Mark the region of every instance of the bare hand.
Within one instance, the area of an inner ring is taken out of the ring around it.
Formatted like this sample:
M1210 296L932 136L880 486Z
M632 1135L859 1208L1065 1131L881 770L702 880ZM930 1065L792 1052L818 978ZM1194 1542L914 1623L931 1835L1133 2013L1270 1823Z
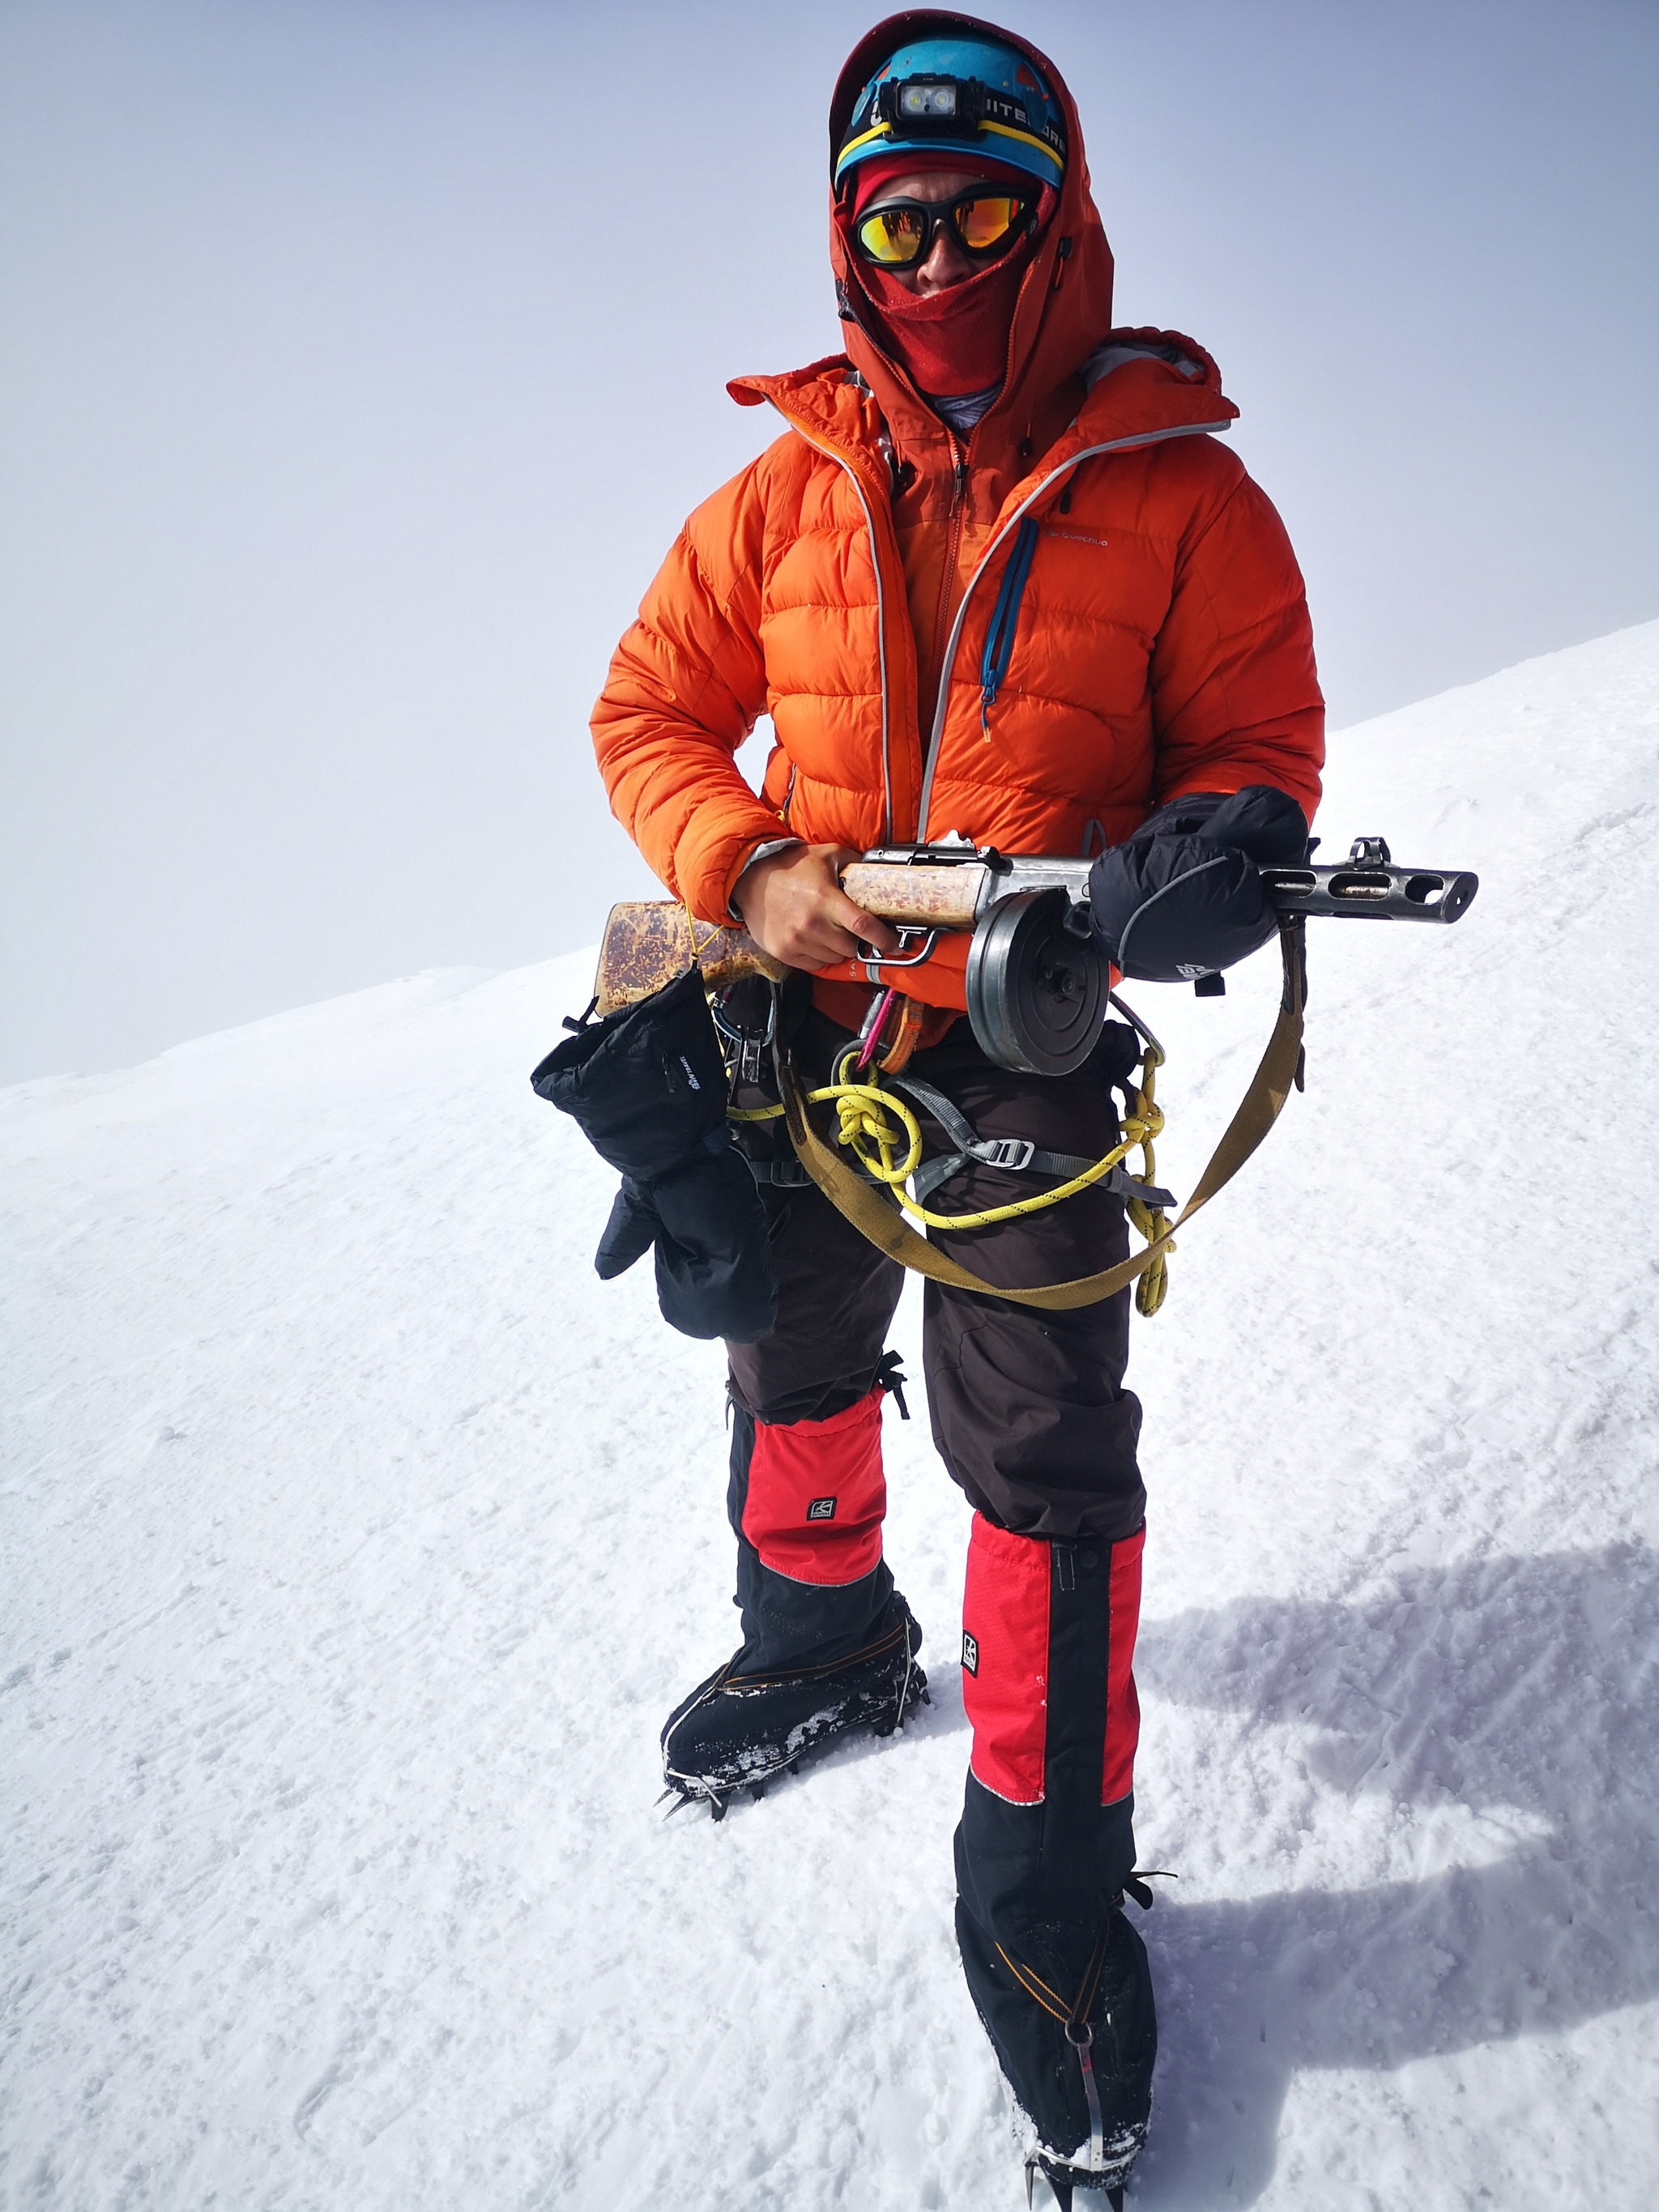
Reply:
M739 878L732 899L750 935L774 958L791 967L811 972L859 956L857 939L890 954L899 951L899 939L886 924L857 907L840 889L838 870L861 856L855 848L845 846L819 845L793 848L752 863Z

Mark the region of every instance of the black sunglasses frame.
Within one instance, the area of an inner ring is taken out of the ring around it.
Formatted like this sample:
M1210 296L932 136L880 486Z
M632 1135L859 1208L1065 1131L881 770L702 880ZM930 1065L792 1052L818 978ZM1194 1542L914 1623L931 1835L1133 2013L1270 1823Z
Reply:
M988 263L1002 257L1031 230L1038 204L1038 194L987 181L961 193L949 202L925 202L908 198L878 199L860 211L851 224L854 246L862 259L875 268L890 270L919 268L932 253L940 229L946 226L958 249L973 263ZM862 226L878 215L901 211L921 216L925 226L924 241L915 254L904 261L887 260L867 251L861 240ZM1002 237L989 246L975 248L967 243L956 217L960 209L988 198L1003 198L1014 201L1020 210Z

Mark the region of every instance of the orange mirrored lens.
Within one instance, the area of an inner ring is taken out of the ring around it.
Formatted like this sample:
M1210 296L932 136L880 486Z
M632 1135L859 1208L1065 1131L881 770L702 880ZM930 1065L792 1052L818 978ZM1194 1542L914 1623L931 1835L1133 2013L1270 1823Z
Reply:
M878 211L865 217L858 226L859 244L874 262L898 267L916 260L927 234L923 220L915 212L901 209Z
M964 245L972 252L984 252L1005 240L1019 216L1021 204L1018 199L1002 193L959 204L955 210L956 224Z

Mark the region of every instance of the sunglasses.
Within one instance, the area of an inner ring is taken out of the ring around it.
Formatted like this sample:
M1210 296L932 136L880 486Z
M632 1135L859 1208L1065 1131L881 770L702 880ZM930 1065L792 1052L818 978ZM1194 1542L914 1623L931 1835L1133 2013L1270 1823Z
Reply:
M867 209L854 223L854 240L863 258L885 269L915 267L928 258L939 230L947 226L955 242L969 258L990 260L1003 253L1028 229L1036 205L1035 198L981 184L948 203L926 203L911 199L891 199Z

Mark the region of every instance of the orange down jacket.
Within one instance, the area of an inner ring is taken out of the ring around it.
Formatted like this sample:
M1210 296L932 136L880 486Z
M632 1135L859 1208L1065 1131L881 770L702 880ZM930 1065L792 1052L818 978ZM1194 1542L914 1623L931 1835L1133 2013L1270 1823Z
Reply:
M1266 782L1291 794L1310 820L1318 799L1324 722L1302 578L1277 513L1217 436L1237 416L1208 355L1178 333L1111 329L1112 258L1090 194L1075 110L1051 63L1028 49L1066 103L1071 152L1066 181L1027 269L1012 325L1002 395L965 441L951 431L860 321L841 283L847 352L790 374L741 379L729 387L739 404L771 404L784 432L689 518L615 654L592 724L611 807L662 881L700 920L726 921L735 881L759 844L787 836L860 848L959 834L1009 852L1079 854L1121 841L1168 798ZM734 767L733 753L765 713L776 738L758 797ZM831 137L873 68L875 33L854 52L837 89ZM960 963L905 985L935 1004L962 1006ZM844 281L847 246L831 198L831 264ZM819 988L829 1011L856 1020L844 990Z

